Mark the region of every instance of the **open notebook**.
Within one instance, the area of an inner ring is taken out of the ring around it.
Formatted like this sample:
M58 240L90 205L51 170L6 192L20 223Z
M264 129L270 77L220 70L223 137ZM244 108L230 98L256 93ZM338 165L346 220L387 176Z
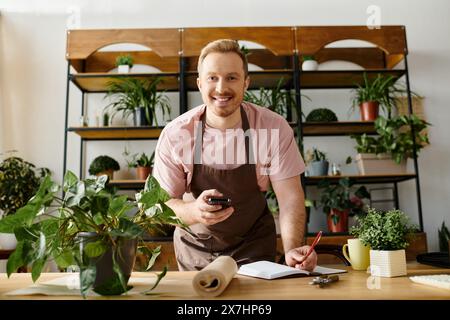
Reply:
M317 276L322 275L342 273L348 272L346 270L329 268L318 266L311 272L304 270L299 269L276 263L267 261L260 261L256 262L242 265L238 270L238 274L248 276L266 279L273 279L285 277Z

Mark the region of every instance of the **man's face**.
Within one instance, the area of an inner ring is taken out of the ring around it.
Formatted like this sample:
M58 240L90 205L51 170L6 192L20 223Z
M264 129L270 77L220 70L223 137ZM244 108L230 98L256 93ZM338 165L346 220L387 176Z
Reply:
M207 55L203 61L197 83L202 96L203 101L207 106L209 110L213 112L216 116L227 117L234 113L240 106L243 100L244 93L249 84L249 77L245 76L242 59L235 53L219 53L215 52Z

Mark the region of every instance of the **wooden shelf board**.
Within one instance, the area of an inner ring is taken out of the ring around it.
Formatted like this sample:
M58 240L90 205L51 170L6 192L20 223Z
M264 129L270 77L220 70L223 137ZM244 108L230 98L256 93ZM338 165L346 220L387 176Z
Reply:
M365 70L331 70L309 71L302 71L300 77L300 85L302 89L322 89L329 88L327 89L340 88L356 88L356 84L363 84L363 74L366 73L369 80L374 80L379 72L385 76L390 75L397 79L405 74L405 70L393 70L379 69L369 70Z
M72 127L68 128L68 130L76 133L82 138L86 140L116 140L139 139L158 139L164 127L147 127L143 126L141 127Z
M99 93L107 92L107 86L108 82L115 81L125 77L129 77L142 80L146 79L159 77L163 78L162 82L158 86L158 90L175 91L179 91L179 83L178 81L179 73L128 73L124 74L110 73L79 73L77 74L71 74L70 79L78 88L84 92Z
M355 121L338 121L336 122L303 122L302 125L303 132L303 136L325 136L359 134L365 133L368 134L376 134L373 121L369 122Z
M331 180L332 183L337 183L339 179L347 177L356 181L357 184L368 184L387 183L391 183L400 182L416 178L416 174L385 174L383 175L359 175L325 176L313 176L305 177L305 181L306 185L317 185L319 181L324 179Z

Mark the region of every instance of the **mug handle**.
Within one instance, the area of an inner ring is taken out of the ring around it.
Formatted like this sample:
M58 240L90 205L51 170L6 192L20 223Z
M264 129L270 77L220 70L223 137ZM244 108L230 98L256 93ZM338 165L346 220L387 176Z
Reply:
M344 244L342 248L342 252L344 256L348 261L351 265L351 261L349 256L347 252L348 250L348 244Z

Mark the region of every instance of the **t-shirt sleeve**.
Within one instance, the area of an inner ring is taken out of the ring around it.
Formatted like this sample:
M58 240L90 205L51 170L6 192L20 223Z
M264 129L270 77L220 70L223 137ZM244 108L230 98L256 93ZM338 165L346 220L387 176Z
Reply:
M273 155L272 153L269 175L271 181L279 181L299 175L305 171L305 165L301 155L292 129L287 122L283 119L280 124L279 145L274 149L272 149Z
M163 130L157 144L155 151L155 158L153 171L153 175L157 180L162 188L167 191L172 198L181 198L185 191L186 183L186 176L181 161L176 160L178 159L173 153L173 148L167 135Z

